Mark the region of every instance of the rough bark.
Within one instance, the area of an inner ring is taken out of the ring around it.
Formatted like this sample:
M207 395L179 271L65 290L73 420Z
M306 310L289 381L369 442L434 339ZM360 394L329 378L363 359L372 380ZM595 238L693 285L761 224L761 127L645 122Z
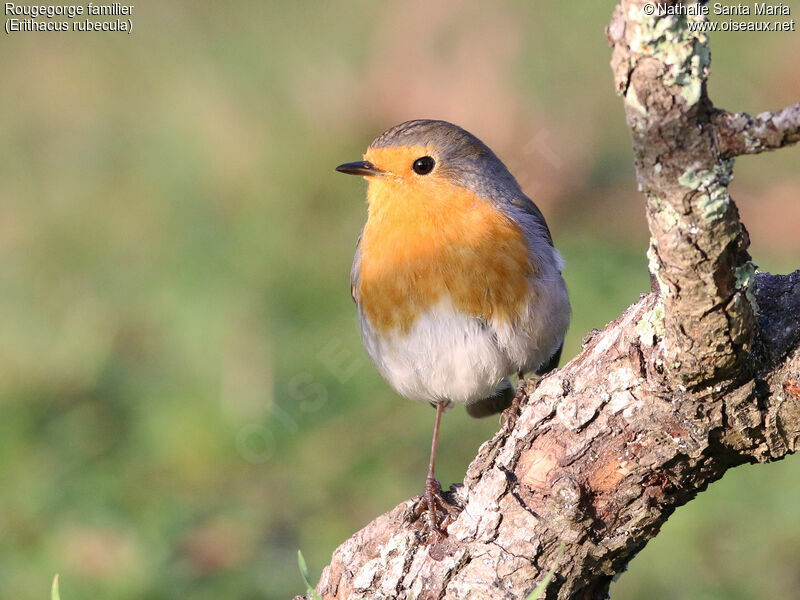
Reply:
M413 499L375 520L337 549L317 588L323 598L360 599L525 598L553 566L556 573L547 588L546 598L605 599L612 579L658 531L670 514L734 465L775 460L795 451L800 435L800 270L789 276L757 274L747 252L748 236L728 191L735 155L773 149L798 141L799 106L754 118L715 109L705 93L710 57L706 35L688 31L687 20L701 17L645 15L642 0L621 0L608 27L615 84L624 101L640 188L644 192L651 237L649 256L654 289L603 330L588 337L580 354L530 391L513 432L502 430L481 448L462 485L451 488L453 501L464 508L444 539L427 545L418 528L403 521ZM556 565L557 551L563 542L565 551Z
M718 138L718 145L723 156L732 157L747 154L755 154L784 147L800 141L800 102L775 113L766 112L753 117L745 113L729 113L721 110L713 116L713 125Z

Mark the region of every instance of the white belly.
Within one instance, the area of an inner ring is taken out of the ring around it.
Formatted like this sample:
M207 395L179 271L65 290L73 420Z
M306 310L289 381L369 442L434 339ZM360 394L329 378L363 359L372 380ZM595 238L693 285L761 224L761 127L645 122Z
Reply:
M399 394L408 398L436 403L448 401L462 403L479 400L492 394L505 376L537 368L552 355L563 341L569 313L566 289L562 285L550 286L549 294L533 283L527 310L515 325L487 322L455 311L449 299L443 299L414 321L409 331L405 333L396 330L386 333L375 331L359 309L363 341L368 352L381 374ZM564 318L553 319L558 313ZM566 311L561 307L566 302Z

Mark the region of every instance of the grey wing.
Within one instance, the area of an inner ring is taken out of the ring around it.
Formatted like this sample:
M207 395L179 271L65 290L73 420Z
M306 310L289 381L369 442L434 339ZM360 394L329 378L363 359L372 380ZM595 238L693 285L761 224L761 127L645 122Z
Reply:
M542 213L531 199L521 193L512 197L509 203L516 214L515 216L519 217L521 212L526 218L519 219L523 224L536 229L530 233L544 235L550 246L554 246L551 234L544 217Z
M351 296L356 304L358 304L358 300L356 296L356 289L357 291L360 275L361 253L361 242L363 231L359 233L356 245L356 248L353 262L350 274L350 282Z
M474 418L483 418L503 411L510 406L515 395L515 390L508 378L504 378L495 392L490 396L466 404L466 410L469 415Z
M536 374L542 376L551 371L557 368L562 354L563 348L563 339L561 344L551 357L536 370Z

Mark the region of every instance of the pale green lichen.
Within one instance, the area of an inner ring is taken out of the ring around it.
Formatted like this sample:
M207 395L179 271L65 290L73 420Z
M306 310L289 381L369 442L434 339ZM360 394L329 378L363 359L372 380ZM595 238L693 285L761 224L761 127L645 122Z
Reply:
M630 44L631 50L638 53L651 55L661 61L667 68L663 77L664 85L682 85L681 95L690 106L696 103L701 97L703 81L707 78L710 61L710 52L708 46L708 38L705 33L688 31L687 20L700 21L705 17L693 15L657 15L647 15L633 6L628 21L637 23Z
M679 183L683 186L692 189L699 189L706 175L710 173L709 171L691 168L686 170L678 179Z
M662 229L666 231L670 230L678 224L681 216L671 203L655 195L648 194L649 206L649 211L650 215L659 219L659 224Z
M752 261L747 261L745 264L737 268L734 272L736 288L744 293L746 299L750 304L756 313L758 308L755 296L756 274L758 268L757 264Z
M690 69L692 77L688 84L684 84L681 94L684 98L689 106L693 105L700 100L702 89L702 82L707 78L710 61L710 51L706 41L696 41L694 45L695 51L690 60Z
M665 316L663 299L659 298L653 308L646 312L637 324L635 328L642 344L648 346L653 346L659 338L663 338L665 331L664 320Z
M679 178L678 180L681 185L688 188L696 190L702 186L706 186L713 180L714 176L712 171L696 168L689 168Z
M677 180L683 186L693 190L702 190L702 194L697 197L697 204L702 218L708 223L724 216L730 203L730 197L726 189L732 178L733 160L720 161L712 170L696 168L687 169Z
M730 197L725 188L722 189L716 189L712 192L701 195L698 199L698 207L701 212L701 216L707 223L723 217L727 210L730 202Z
M700 100L702 89L702 81L694 79L682 87L681 91L681 95L689 106L693 105Z

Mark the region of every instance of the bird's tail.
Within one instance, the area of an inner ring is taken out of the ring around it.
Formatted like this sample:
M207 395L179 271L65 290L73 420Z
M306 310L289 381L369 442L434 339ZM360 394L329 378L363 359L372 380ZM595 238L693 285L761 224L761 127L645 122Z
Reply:
M481 418L490 416L501 412L510 406L515 394L515 390L508 378L504 378L495 392L490 396L468 403L466 406L467 413L474 418Z

